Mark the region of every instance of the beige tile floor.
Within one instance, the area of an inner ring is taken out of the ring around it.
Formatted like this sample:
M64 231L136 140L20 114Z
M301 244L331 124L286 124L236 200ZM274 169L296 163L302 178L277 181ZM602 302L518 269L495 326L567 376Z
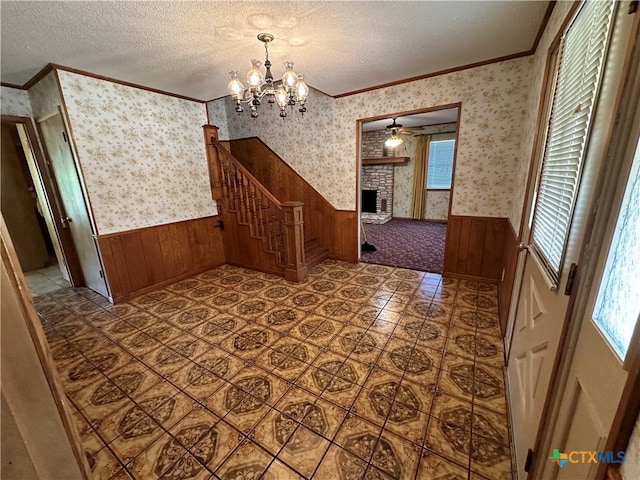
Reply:
M383 266L327 261L311 270L307 283L293 284L272 276L227 265L117 306L86 289L67 289L36 297L36 304L96 479L310 479L509 479L511 467L502 369L503 357L497 313L496 286Z
M25 272L25 277L32 296L38 296L54 292L63 288L68 288L71 284L62 275L60 268L57 263L47 267L29 272Z

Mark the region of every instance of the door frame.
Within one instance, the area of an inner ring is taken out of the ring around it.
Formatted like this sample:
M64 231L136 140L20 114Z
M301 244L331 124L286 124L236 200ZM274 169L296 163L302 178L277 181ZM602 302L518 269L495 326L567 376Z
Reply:
M566 386L589 295L597 265L599 249L603 240L614 197L611 189L617 188L622 163L628 146L626 141L637 127L635 123L639 121L640 113L635 112L640 100L640 28L640 13L636 13L630 32L621 74L621 89L617 92L614 106L615 118L605 135L603 151L609 161L602 164L594 189L594 205L598 206L590 211L585 228L586 234L583 240L578 257L578 270L571 290L558 348L534 445L534 458L528 478L536 478L550 448L554 431L551 427L558 419ZM640 348L630 348L625 367L629 372L622 396L617 408L613 424L608 435L605 449L624 449L628 442L640 408ZM607 472L608 464L600 463L597 469L595 479L602 480ZM633 338L637 338L640 327L637 323ZM630 426L625 423L635 413ZM574 12L573 8L567 17L572 19Z
M65 142L68 148L80 192L80 197L84 206L83 212L86 212L86 218L96 255L97 265L99 267L101 280L104 285L104 290L90 286L91 282L87 283L87 279L85 276L82 284L87 286L106 298L111 299L111 294L109 285L105 273L104 264L98 242L98 231L85 183L82 168L79 162L75 141L67 115L66 110L66 106L62 103L49 111L49 112L35 119L36 128L41 142L40 145L48 165L52 166L52 163L48 149L45 143L45 136L43 135L42 124L47 121L59 115L62 125L62 133L65 138ZM60 211L64 211L62 196L56 181L54 182L60 203ZM82 263L76 249L78 264L81 269L86 267ZM51 178L55 180L55 169L51 167ZM71 235L72 228L63 228Z
M89 480L93 477L81 439L57 370L52 357L51 350L40 322L21 267L16 254L13 243L3 218L0 214L0 251L2 262L10 281L8 288L12 290L19 307L24 322L33 343L34 351L41 366L54 403L60 417L61 424L83 480ZM26 450L32 450L28 444Z
M542 154L544 150L548 127L543 128L543 122L547 119L552 102L550 94L554 86L555 80L556 63L558 59L558 47L565 30L570 21L573 17L580 3L578 0L568 12L554 39L550 44L546 52L545 67L538 105L538 111L535 128L534 147L531 154L525 191L526 195L522 207L520 223L517 236L518 248L514 280L507 316L507 321L504 336L504 345L505 357L508 365L514 333L524 275L525 264L529 253L526 248L521 248L528 239L530 232L526 232L527 238L525 238L525 227L529 222L534 209L533 200L535 189L542 165Z
M453 197L457 154L460 125L462 102L447 104L431 107L385 114L371 117L361 118L356 120L356 159L355 163L356 173L356 211L357 219L356 223L357 259L360 260L361 256L361 224L360 220L361 214L361 194L360 189L362 165L362 148L363 124L373 121L387 119L391 117L400 117L435 111L457 108L455 139L451 186L448 205L447 220L450 218L453 201ZM449 234L449 229L446 230L445 245L447 244L446 238ZM391 210L393 213L393 205L391 205Z
M32 178L33 182L38 182L45 193L45 207L51 215L55 230L57 242L59 243L66 265L61 267L67 270L71 285L75 287L83 286L85 283L80 264L79 258L72 238L69 229L65 228L61 222L62 216L60 194L51 169L43 148L40 142L40 137L37 132L32 118L0 114L1 121L15 126L22 125L25 129L26 135L30 144L29 148L34 159L40 178Z

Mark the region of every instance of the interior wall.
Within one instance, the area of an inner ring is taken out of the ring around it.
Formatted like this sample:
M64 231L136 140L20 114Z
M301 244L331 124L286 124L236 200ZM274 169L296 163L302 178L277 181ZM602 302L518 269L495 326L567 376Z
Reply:
M231 99L227 97L209 103L209 111L217 113L211 124L220 119L221 102L226 109L230 138L258 136L274 150L338 209L356 210L356 128L358 119L383 116L391 112L409 111L462 102L458 141L456 183L453 195L453 214L500 217L511 217L514 194L513 176L523 161L528 165L529 159L522 156L523 124L530 92L533 59L529 56L468 69L335 99L314 91L308 102L308 112L303 119L289 119L285 129L275 113L263 108L257 121L250 118L248 114L239 115L234 112ZM274 115L271 121L264 121L261 116Z
M640 415L637 420L625 453L625 461L621 466L620 471L624 480L631 480L640 478Z
M26 177L28 171L23 157L16 147L12 130L15 126L3 123L1 127L1 162L0 169L2 173L0 186L2 213L15 245L16 251L23 271L29 271L43 268L47 266L49 256L42 231L38 221L35 200L28 188Z
M0 110L2 114L9 115L27 117L32 116L32 112L28 94L27 91L10 87L0 86Z
M520 157L524 160L517 164L517 168L513 172L513 186L510 212L508 217L514 230L518 235L522 218L522 212L526 194L527 179L534 147L534 142L537 131L537 124L540 99L549 47L559 31L562 24L574 2L555 2L553 11L538 45L536 52L531 58L532 66L530 72L531 77L530 84L530 94L523 107L524 117L522 124L522 139Z
M0 285L1 293L1 356L0 360L2 381L2 470L3 478L53 478L78 479L83 478L72 449L58 409L27 325L28 320L22 307L13 273L13 267L5 253L10 248L6 243L4 225L2 231L2 265ZM22 477L18 475L35 471L38 476ZM5 430L5 421L10 417L9 430ZM32 315L37 316L31 304Z
M58 76L67 109L71 129L98 233L102 235L216 215L216 208L211 196L202 127L207 121L205 104L60 70Z
M338 160L331 152L331 145L337 140L336 129L355 129L355 118L352 125L338 125L334 112L336 100L312 88L307 103L310 107L303 117L296 110L288 111L288 115L284 120L279 117L277 108L260 107L258 119L251 119L248 110L241 114L236 113L234 103L229 96L207 103L211 124L220 127L219 138L223 140L258 137L266 144L337 209L355 210L355 180L350 183L344 179L355 179L356 160L354 156L343 155ZM355 143L355 131L349 142Z
M33 116L36 121L45 116L52 115L58 111L58 107L62 105L62 101L59 90L55 72L51 71L28 90L28 94L31 105Z

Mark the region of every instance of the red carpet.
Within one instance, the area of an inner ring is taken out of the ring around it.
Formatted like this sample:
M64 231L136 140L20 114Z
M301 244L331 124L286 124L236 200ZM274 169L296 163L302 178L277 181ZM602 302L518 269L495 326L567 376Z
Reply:
M444 254L446 230L446 224L441 223L393 219L385 224L364 224L368 243L373 245L378 249L374 252L362 252L360 261L371 263L438 273L442 273Z

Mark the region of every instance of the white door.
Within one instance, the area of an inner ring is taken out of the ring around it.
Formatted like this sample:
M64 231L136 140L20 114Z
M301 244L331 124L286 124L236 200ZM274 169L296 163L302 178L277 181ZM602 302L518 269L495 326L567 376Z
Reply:
M108 297L108 290L103 276L102 267L98 253L88 212L75 163L68 140L61 114L57 114L39 122L43 142L52 166L53 173L59 190L64 210L63 217L63 223L71 232L86 285L90 288L103 295Z
M612 2L588 2L581 6L568 26L559 48L558 74L550 84L553 96L548 129L544 138L538 177L529 198L534 213L525 226L522 238L528 246L518 295L507 369L512 429L518 478L527 478L525 467L529 450L534 448L560 343L566 327L565 321L572 288L568 285L572 264L577 264L586 232L587 221L594 201L601 166L605 158L606 143L614 115L616 93L620 84L621 66L625 48L607 48L614 16ZM576 82L576 77L586 79L584 83ZM600 78L595 72L604 72ZM593 67L598 61L601 67Z
M615 169L620 162L621 166L617 181L605 182L601 202L601 214L595 218L590 250L594 252L594 258L586 266L585 278L594 278L593 282L586 281L583 290L577 294L577 311L584 311L575 340L569 339L569 345L575 344L574 355L560 371L564 392L560 392L556 418L550 420L551 432L548 444L543 443L536 477L547 479L590 479L595 477L598 464L592 457L571 452L588 452L603 451L633 359L639 356L632 350L640 348L640 329L637 325L640 314L640 261L637 254L640 250L640 134L640 111L636 111L640 94L640 80L636 75L635 92L630 96L635 107L623 107L622 118L630 117L631 128L627 131L624 119L618 128L619 134L614 137L613 151L620 151L619 163L615 154L609 157L613 180L617 179ZM611 452L608 462L618 463L622 460L617 452ZM633 115L624 115L624 108L631 111ZM566 380L563 374L566 367Z
M519 479L526 479L525 464L529 448L533 449L560 338L569 297L564 295L567 274L562 277L559 290L550 290L538 264L528 255L525 265L513 338L508 365L508 381L510 392L511 418ZM568 241L578 243L581 239L574 236ZM567 257L567 262L575 260Z

